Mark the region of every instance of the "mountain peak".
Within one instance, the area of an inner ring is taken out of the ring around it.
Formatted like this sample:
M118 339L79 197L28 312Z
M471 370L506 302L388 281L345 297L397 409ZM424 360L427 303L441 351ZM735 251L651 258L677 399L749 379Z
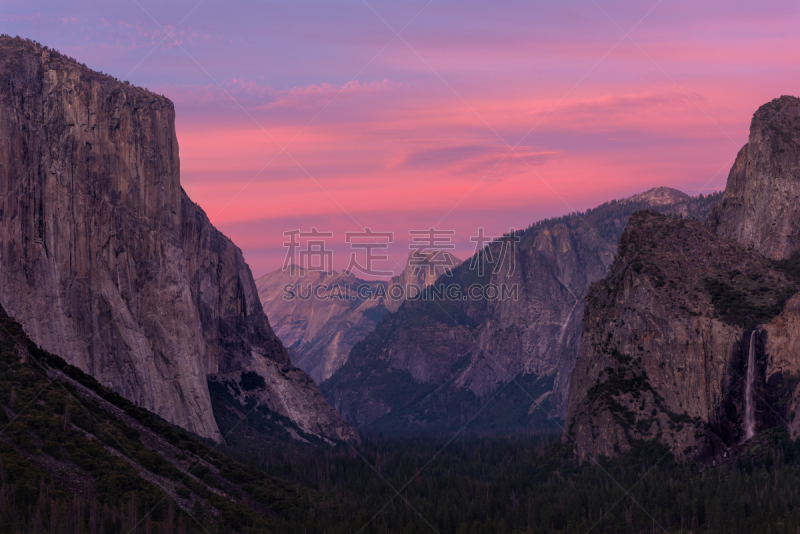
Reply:
M792 96L783 96L759 107L754 115L751 123L748 143L741 149L730 172L722 202L709 217L709 227L720 235L736 240L772 259L785 259L800 251L800 184L800 99Z
M767 127L775 129L787 131L797 136L797 126L800 119L800 98L789 95L783 95L759 107L755 113L751 122L751 131L757 131Z
M413 290L421 290L434 283L442 275L458 266L462 261L450 253L445 251L436 250L422 251L413 250L408 253L407 264L401 273L391 278L387 294L392 295L394 286L403 286L402 294L407 297L410 286L415 286ZM390 299L385 302L386 309L393 312L397 311L405 299Z
M627 199L627 201L637 202L636 201L646 202L655 207L668 205L688 201L691 197L679 190L663 186L652 188L644 192L635 195Z

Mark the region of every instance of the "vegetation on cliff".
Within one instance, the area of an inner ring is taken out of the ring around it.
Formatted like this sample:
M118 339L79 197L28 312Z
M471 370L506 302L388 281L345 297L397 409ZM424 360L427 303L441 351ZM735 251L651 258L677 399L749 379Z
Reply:
M192 532L215 528L249 532L301 528L314 521L307 513L326 505L320 495L242 465L99 384L95 379L31 343L20 326L0 309L0 454L0 532L59 532L65 529L93 532Z

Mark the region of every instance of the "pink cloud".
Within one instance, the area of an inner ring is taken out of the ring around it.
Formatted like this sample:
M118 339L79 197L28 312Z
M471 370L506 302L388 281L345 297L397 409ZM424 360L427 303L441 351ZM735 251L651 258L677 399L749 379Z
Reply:
M615 193L632 194L646 186L681 183L685 189L697 188L715 172L709 168L723 163L727 153L736 150L681 91L665 86L591 97L577 96L560 104L532 135L509 155L510 147L499 140L484 120L514 144L555 104L550 99L483 99L472 104L477 114L447 95L392 98L393 106L380 105L374 114L352 122L345 111L336 122L314 123L297 136L305 124L262 121L265 129L283 147L292 140L286 156L261 130L243 117L240 122L179 129L185 184L214 217L226 224L294 216L347 213L359 214L401 212L410 208L446 213L455 206L460 210L541 205L543 200L562 207L562 213L588 207ZM683 144L667 148L658 144L673 138L685 139ZM741 136L747 125L740 115L736 134ZM686 142L692 136L706 139L703 145ZM694 93L691 97L708 106L702 94ZM637 151L630 151L630 142L643 144ZM582 149L579 137L590 138ZM711 186L724 182L722 175ZM310 89L311 99L319 93Z
M357 97L359 106L364 104L363 97L392 91L400 88L401 84L391 82L387 80L368 82L361 82L357 80L341 85L325 83L279 89L252 80L241 78L234 78L220 83L221 87L213 83L186 85L166 84L158 86L158 90L168 96L177 103L195 106L206 105L213 102L230 104L233 100L254 111L291 110L320 110L333 101L340 102Z
M661 4L625 39L624 35L651 7L617 0L600 2L623 31L590 3L585 9L562 3L544 6L532 2L469 3L434 2L404 32L400 41L362 3L257 3L232 10L225 4L203 3L175 30L175 38L203 68L199 67L134 4L89 2L47 4L44 17L30 11L29 2L11 0L0 20L17 32L43 42L97 69L124 76L137 66L131 81L164 94L175 101L183 186L263 271L280 253L281 232L288 226L329 225L334 231L353 230L356 223L404 233L413 225L434 225L447 214L444 223L465 234L478 223L500 229L588 207L663 184L695 194L724 186L730 160L746 139L750 117L758 106L783 93L797 93L800 37L797 5L781 1L770 9L754 3L729 3L724 7L682 0ZM188 7L141 0L169 32L188 13ZM391 1L377 8L397 29L416 14L421 6Z
M364 83L356 80L341 86L325 83L292 88L276 91L272 95L273 101L258 107L261 110L269 110L277 108L318 108L327 104L335 99L353 96L367 95L396 89L399 85L386 80Z

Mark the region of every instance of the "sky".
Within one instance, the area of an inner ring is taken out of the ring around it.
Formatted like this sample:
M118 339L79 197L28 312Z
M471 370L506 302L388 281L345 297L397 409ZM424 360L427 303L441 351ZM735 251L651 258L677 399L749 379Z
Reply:
M316 230L333 235L323 239L337 269L348 267L351 251L364 268L364 251L347 244L347 232L389 232L394 236L384 260L372 264L372 270L399 272L405 263L413 232L435 229L438 245L455 245L454 253L464 259L473 252L478 231L497 236L541 219L579 211L658 186L671 186L693 196L723 189L735 155L747 139L750 119L758 106L783 94L800 94L800 2L609 1L429 0L156 1L136 0L66 2L5 0L0 11L0 32L30 38L73 57L88 66L169 97L175 104L182 184L187 193L242 250L256 277L281 267L288 251L286 232Z

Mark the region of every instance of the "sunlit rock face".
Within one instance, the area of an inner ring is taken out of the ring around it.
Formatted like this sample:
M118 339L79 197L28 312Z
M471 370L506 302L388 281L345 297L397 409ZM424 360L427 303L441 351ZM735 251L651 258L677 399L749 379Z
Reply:
M243 372L252 371L264 377L264 386L251 394L257 402L292 419L306 431L337 439L350 436L352 431L327 404L306 374L292 367L287 353L273 332L261 307L253 278L239 248L212 226L205 214L181 189L174 105L164 97L92 71L77 62L31 42L5 37L0 39L0 259L0 301L36 343L86 371L134 402L201 436L220 439L209 393L209 379L237 383Z
M387 311L381 298L360 298L357 288L362 284L368 284L371 288L386 287L386 282L368 282L358 279L352 274L340 272L307 271L301 268L288 269L270 272L255 281L262 305L276 333L290 353L293 364L305 370L319 384L328 379L346 360L352 346L374 329L377 322Z

